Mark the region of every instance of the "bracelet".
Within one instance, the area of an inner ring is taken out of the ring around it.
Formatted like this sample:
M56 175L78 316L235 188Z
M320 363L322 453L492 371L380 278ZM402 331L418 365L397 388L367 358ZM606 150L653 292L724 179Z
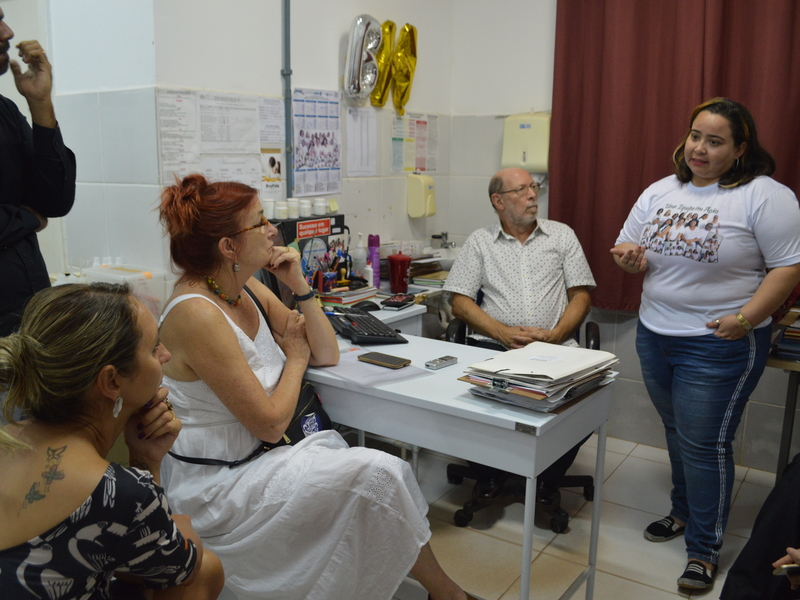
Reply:
M299 296L293 293L292 294L292 295L296 302L302 302L308 300L309 300L315 297L315 293L314 290L310 290L309 292L303 295Z
M753 325L739 312L736 317L746 333L753 329Z

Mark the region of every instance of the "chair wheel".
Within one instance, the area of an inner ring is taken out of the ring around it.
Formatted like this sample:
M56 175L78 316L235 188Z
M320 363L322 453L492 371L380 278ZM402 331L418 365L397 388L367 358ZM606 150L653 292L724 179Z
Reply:
M468 513L462 509L459 509L454 515L454 522L456 526L461 527L466 527L470 523L473 518L472 514Z
M463 481L463 477L459 476L452 476L448 475L447 477L448 483L455 485L460 485Z
M584 488L583 492L584 498L588 501L593 501L594 499L594 486L589 486Z
M567 527L567 523L563 523L556 518L552 518L550 522L551 530L556 533L561 533L565 531Z

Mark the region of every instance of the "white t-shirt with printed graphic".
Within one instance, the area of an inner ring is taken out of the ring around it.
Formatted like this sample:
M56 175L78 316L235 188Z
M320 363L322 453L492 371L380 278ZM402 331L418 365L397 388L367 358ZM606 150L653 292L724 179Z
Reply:
M634 205L615 243L639 244L644 230L650 226L659 209L669 209L674 214L698 215L699 225L690 233L688 215L681 232L688 239L701 238L696 244L688 245L682 254L665 255L650 248L646 252L648 267L644 281L640 315L641 322L649 329L662 335L689 336L707 335L710 331L704 324L727 314L737 313L751 298L766 275L766 268L775 268L800 263L800 206L794 193L787 187L768 177L760 177L745 186L727 189L714 185L697 187L690 183L682 185L674 175L656 182L645 190ZM703 243L714 235L714 254L709 254ZM718 226L707 232L703 226L718 215ZM769 318L756 326L767 326ZM704 214L709 215L704 222L699 217Z

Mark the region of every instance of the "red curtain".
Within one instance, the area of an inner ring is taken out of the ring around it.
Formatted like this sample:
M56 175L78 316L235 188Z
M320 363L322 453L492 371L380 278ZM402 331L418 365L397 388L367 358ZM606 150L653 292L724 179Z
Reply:
M554 84L551 131L549 216L575 228L598 284L592 295L595 307L614 310L637 310L643 275L627 275L615 266L609 252L633 203L648 185L673 172L671 154L687 130L692 109L707 98L727 96L745 104L754 116L762 145L775 157L778 167L774 177L797 192L800 188L800 3L793 0L678 0L653 2L638 0L558 0L557 11Z

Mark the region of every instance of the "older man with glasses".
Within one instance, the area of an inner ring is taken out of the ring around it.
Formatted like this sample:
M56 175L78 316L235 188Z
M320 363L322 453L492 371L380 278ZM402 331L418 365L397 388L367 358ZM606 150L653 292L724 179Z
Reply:
M467 344L502 350L520 348L535 341L577 346L574 335L591 308L589 291L596 285L580 244L571 228L562 223L538 218L538 185L524 169L508 168L500 171L491 178L488 196L500 220L474 232L468 237L451 270L443 290L451 293L453 314L467 323L471 330ZM577 454L579 445L539 476L540 495L557 492L557 484ZM481 498L496 495L504 477L494 470L473 465L482 472L475 491ZM479 291L483 301L479 306Z

